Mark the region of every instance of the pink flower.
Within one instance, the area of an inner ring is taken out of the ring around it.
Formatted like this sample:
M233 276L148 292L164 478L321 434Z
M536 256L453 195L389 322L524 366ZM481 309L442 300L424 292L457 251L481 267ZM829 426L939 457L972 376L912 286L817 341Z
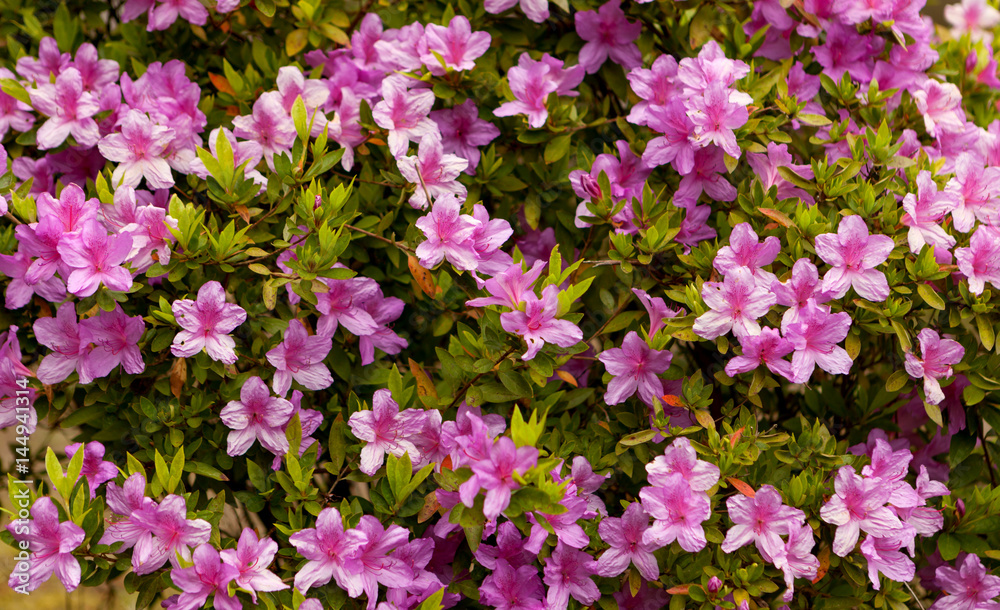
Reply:
M427 45L427 52L421 56L421 60L433 75L442 75L446 73L445 67L458 71L472 70L475 66L475 60L487 51L491 42L491 36L486 32L472 32L468 18L460 15L452 17L447 27L427 23L425 30L425 38ZM440 61L434 54L440 55Z
M620 0L609 0L596 11L583 11L575 13L576 33L586 42L579 54L579 63L590 74L596 73L609 57L627 70L638 68L642 65L642 56L635 42L641 33L642 27L639 21L628 21L620 7Z
M527 115L529 127L538 128L544 125L549 115L545 104L548 95L554 92L561 96L575 96L579 94L572 90L581 82L585 74L583 66L578 65L571 68L563 68L563 62L546 53L540 60L533 60L528 53L522 53L517 64L508 71L508 82L516 101L506 102L494 111L494 115L500 117L513 116L519 114Z
M310 336L303 325L297 320L292 320L284 334L282 342L266 354L269 363L277 369L274 376L273 385L276 394L284 396L290 388L293 379L309 390L320 390L330 386L333 380L329 370L323 361L332 348L332 339L328 336L316 335Z
M789 325L801 321L801 313L810 303L820 305L830 300L831 296L820 288L821 284L816 266L807 258L799 258L792 267L792 276L784 283L775 280L770 286L777 299L777 304L788 307L783 315L781 325L782 331L786 331Z
M860 530L874 536L890 536L903 527L899 520L886 505L892 490L877 478L862 479L851 465L845 465L839 469L835 481L835 493L821 509L820 516L825 522L838 526L832 548L833 552L842 558L851 552L858 541Z
M391 588L403 588L411 586L413 582L413 571L406 563L390 555L393 550L406 544L409 536L409 531L398 525L390 525L387 529L372 515L363 515L356 529L366 535L367 541L358 549L357 558L360 568L347 582L347 590L349 595L356 598L363 591L368 599L367 610L374 610L378 596L378 583Z
M372 110L373 119L378 126L388 130L388 144L391 154L398 159L406 154L409 142L418 141L435 131L435 123L428 116L434 101L434 93L429 89L408 89L411 79L400 75L393 75L383 79L381 87L382 100L377 103Z
M777 196L779 200L791 198L798 198L807 203L814 203L814 198L808 192L795 186L794 184L783 177L778 170L781 167L787 167L802 177L810 179L814 177L811 166L807 164L800 165L792 163L792 156L788 153L787 144L778 144L774 142L768 142L767 153L748 153L746 158L766 191L773 186L777 186Z
M861 552L868 564L868 574L875 590L880 590L879 572L895 582L911 582L915 575L915 564L899 550L902 543L902 538L899 534L885 537L868 536L861 544Z
M452 194L448 193L441 196L434 202L429 213L416 221L416 225L428 238L417 247L415 252L422 266L429 269L434 267L445 258L458 269L467 270L475 269L479 261L471 238L480 223L471 216L461 214L461 202Z
M532 21L536 23L542 23L549 18L548 0L485 0L485 8L488 13L495 14L501 13L518 4L527 17Z
M682 179L674 195L673 204L678 207L691 209L695 206L703 193L717 201L732 201L736 199L737 191L723 176L726 171L723 152L719 147L712 146L699 149L694 153L691 169Z
M664 299L657 297L651 297L644 291L634 287L632 291L644 306L647 311L650 320L649 333L649 337L654 337L659 329L663 328L666 320L677 316L683 314L683 310L672 310L666 306Z
M787 602L792 600L794 593L794 578L801 578L812 579L816 577L820 564L819 559L810 552L815 544L813 530L807 523L789 524L787 541L773 558L774 565L782 570L787 590L783 596L783 600Z
M971 293L978 295L984 291L986 282L1000 287L1000 231L990 226L981 225L973 234L970 240L970 246L966 248L956 248L955 256L960 272L968 278L969 289Z
M936 331L926 327L920 331L918 336L922 355L922 359L910 352L905 353L905 369L910 376L917 379L922 377L924 381L924 390L927 401L932 404L938 404L945 399L938 380L950 378L953 374L951 365L959 363L963 358L965 351L961 344L951 339L942 339Z
M376 298L365 301L362 306L378 326L374 332L361 336L359 342L359 348L362 366L367 365L374 361L374 351L376 347L387 354L397 354L408 346L408 342L393 331L388 325L399 318L404 308L404 303L401 299L394 297L383 297L380 293Z
M646 465L649 484L665 488L672 479L674 473L680 474L683 481L693 492L704 492L713 487L719 481L720 473L718 466L698 459L696 451L686 437L677 437L671 445L666 448L663 455L657 457L651 462Z
M908 193L903 200L903 208L906 213L901 220L902 224L909 227L908 243L913 253L919 253L925 244L935 247L935 257L939 257L956 244L956 239L948 234L939 224L949 212L954 213L959 198L953 191L945 190L939 191L929 171L923 170L918 175L916 180L918 188L918 194Z
M698 552L706 546L706 540L702 523L710 517L711 511L708 497L705 493L692 491L685 483L682 473L673 473L667 477L665 486L643 487L639 493L644 509L655 519L652 527L643 534L643 542L658 547L669 545L676 540L685 551Z
M284 66L279 69L276 79L277 89L281 96L282 106L286 112L290 113L297 99L301 97L307 113L307 122L312 124L310 135L315 137L321 134L327 127L327 118L320 108L324 107L330 95L330 90L321 80L307 79L300 69L294 66Z
M477 203L473 207L473 219L479 223L470 237L477 257L477 267L476 271L488 275L494 275L507 270L513 263L512 256L500 249L513 234L513 229L507 220L500 218L491 218L485 206ZM486 285L477 276L477 285Z
M829 233L816 236L815 245L817 254L832 267L825 275L823 281L823 290L830 293L833 298L842 298L852 286L859 296L874 302L882 302L888 298L890 290L884 273L874 268L886 261L894 246L893 238L883 235L870 235L864 220L860 216L852 215L843 218L838 227L838 234Z
M487 145L500 135L499 129L488 121L479 118L478 110L470 97L464 102L449 109L431 111L430 116L439 128L444 152L457 155L469 161L466 173L473 174L480 161L479 147Z
M592 606L602 596L592 577L597 562L588 554L559 542L553 552L546 560L544 571L544 581L548 588L546 600L548 610L567 610L570 596L584 606Z
M100 138L100 133L96 122L92 117L100 111L98 99L93 93L84 91L82 77L77 68L67 68L57 76L54 84L49 84L47 80L29 92L33 106L44 115L50 117L39 129L37 135L37 147L42 150L54 148L62 144L68 136L72 135L77 144L84 147L94 146Z
M114 482L108 483L106 490L107 505L110 511L105 513L109 522L99 544L112 544L116 542L125 543L118 550L122 552L133 547L144 536L151 534L151 530L132 521L132 515L140 511L156 510L156 503L144 495L146 483L143 473L135 473L127 478L122 487L118 487Z
M492 296L488 297L481 297L467 301L466 305L473 307L485 307L489 305L497 305L517 310L530 292L533 296L532 287L548 262L539 258L533 263L528 271L524 271L521 263L513 263L505 270L485 281L483 288Z
M316 527L303 529L291 535L289 541L308 562L295 575L294 584L295 588L305 594L311 587L324 585L334 578L341 589L348 590L348 584L361 569L360 563L357 558L361 548L368 540L367 534L358 529L345 530L340 512L334 506L322 509L316 520Z
M952 26L951 34L955 39L959 39L968 32L972 41L978 41L983 39L992 40L991 31L1000 25L1000 12L985 0L963 0L959 3L944 6L944 17ZM987 47L991 43L987 42Z
M60 277L52 276L32 284L27 281L28 272L34 262L25 252L19 251L12 255L0 254L0 260L3 264L1 273L10 278L5 295L5 307L9 310L18 309L27 305L35 294L50 302L59 302L65 299L66 294L65 285Z
M137 345L145 329L145 323L142 316L127 316L118 304L111 312L102 312L97 316L81 321L79 325L81 345L93 342L94 346L84 359L82 368L86 371L81 375L81 379L101 378L107 375L116 367L120 365L128 374L140 374L146 369L142 354Z
M621 518L607 517L600 522L598 529L601 539L611 547L605 551L598 560L594 570L597 575L608 577L616 577L623 573L631 563L647 581L655 581L659 579L660 571L656 558L653 554L657 547L643 542L643 535L649 528L649 515L644 511L641 502L634 502L628 506Z
M727 499L728 513L734 524L727 533L721 547L724 552L731 553L753 541L765 559L773 563L775 558L784 552L784 543L780 536L789 534L793 527L804 525L805 515L803 511L783 504L780 493L771 485L762 485L751 499L741 494L732 496Z
M737 374L755 371L762 363L773 373L792 380L794 376L791 363L783 358L794 350L792 343L781 336L778 330L764 327L759 335L749 335L739 338L742 354L734 357L726 364L725 371L728 376L733 377Z
M226 292L218 281L209 281L202 285L195 300L186 299L174 301L172 305L172 311L179 325L184 329L175 336L171 349L173 355L186 358L193 357L205 348L212 359L229 364L236 363L237 356L234 350L235 342L228 334L245 321L247 312L238 305L226 303Z
M211 524L202 519L188 519L186 502L180 495L169 495L158 505L148 505L133 512L130 518L133 526L140 529L144 532L135 544L132 560L133 569L136 574L143 575L152 573L169 561L175 568L179 566L178 555L189 562L191 558L190 547L196 547L209 541L212 529Z
M753 274L754 278L761 286L768 287L778 278L772 273L761 268L774 262L781 248L780 239L774 236L765 238L764 243L759 243L757 235L749 223L739 223L733 230L730 236L730 244L721 248L718 252L713 262L714 268L724 275L737 268L746 268Z
M248 591L256 604L257 598L257 592L272 592L286 589L290 586L283 583L279 577L268 569L278 549L277 543L269 537L259 539L253 529L248 527L243 529L235 549L226 549L219 552L222 562L237 569L238 573L234 579L239 587Z
M628 116L628 121L638 125L649 125L649 114L650 110L655 107L666 107L674 97L677 87L675 82L678 66L676 59L672 55L666 54L659 55L649 69L638 67L630 71L627 76L632 89L643 101L636 104L632 107Z
M228 586L239 574L238 568L223 562L218 551L210 544L206 543L200 545L194 550L192 558L195 565L187 568L176 568L171 571L171 580L183 592L178 596L176 609L201 608L206 602L209 595L214 594L213 607L219 610L242 610L242 602L228 593Z
M736 337L759 334L762 330L756 320L766 314L777 299L768 288L757 283L751 271L741 267L735 267L725 278L723 282L705 282L702 289L702 297L711 310L695 319L693 330L698 336L712 340L727 333L731 330Z
M79 562L72 554L83 542L86 535L83 528L70 521L60 523L59 513L57 508L50 498L42 496L36 499L31 508L32 519L28 520L26 528L23 524L10 524L6 527L16 540L25 543L31 554L27 572L12 571L8 583L10 587L16 589L22 586L24 591L34 591L55 573L67 591L73 591L79 586L81 578L81 568Z
M701 148L710 144L716 144L730 157L739 158L741 151L736 140L734 130L746 124L749 117L747 107L753 100L748 94L730 89L721 82L714 81L707 86L703 96L694 96L689 100L690 108L687 113L694 126L694 143Z
M685 104L679 98L672 98L665 105L649 106L644 119L648 127L664 135L650 140L642 156L643 162L650 167L656 167L670 163L682 175L690 175L694 166L695 152L698 148L694 142L694 124L687 114ZM675 205L679 205L675 199Z
M948 133L963 132L965 124L965 116L962 107L962 96L958 87L951 83L946 82L942 83L929 77L921 87L911 94L918 110L922 113L926 130L931 137L940 137Z
M951 211L955 229L963 233L971 231L977 218L983 222L991 224L996 220L1000 211L1000 189L996 186L1000 178L1000 167L985 167L984 161L970 153L964 153L959 155L955 163L955 176L947 183L945 191L953 195Z
M498 610L547 610L547 605L543 600L544 588L534 565L525 565L515 569L506 561L501 559L496 561L496 567L489 576L484 579L479 589L481 604L492 606Z
M0 91L0 138L4 137L9 130L22 133L30 130L35 121L31 106ZM8 79L14 79L15 75L9 70L5 68L0 68L0 78Z
M16 63L16 71L27 80L36 83L48 83L51 75L57 76L71 65L71 55L67 53L61 53L56 40L49 36L42 38L39 44L39 52L37 58L27 55L20 57Z
M317 327L317 335L332 337L340 324L357 337L375 333L380 326L362 305L368 301L379 298L381 291L378 285L374 280L364 277L356 277L343 280L329 279L325 280L329 291L317 293L317 308L321 315Z
M845 349L836 345L847 337L851 323L851 317L847 312L831 313L826 308L810 303L800 314L800 321L789 325L785 332L785 339L789 340L795 351L792 358L792 382L797 383L807 383L817 365L830 374L848 374L853 363Z
M273 169L273 158L275 154L289 153L296 138L296 134L293 121L282 105L281 93L274 91L270 91L261 95L254 103L252 114L248 116L238 116L233 119L233 132L235 136L253 141L259 144L269 167Z
M403 177L415 186L415 191L408 201L412 207L418 209L426 209L431 202L447 194L454 195L457 200L464 201L467 194L466 187L456 180L469 164L464 158L443 152L441 135L435 131L427 134L421 139L416 156L402 156L397 159L398 168Z
M132 287L132 274L120 265L128 258L132 245L133 239L130 234L110 235L97 222L91 221L86 223L78 235L67 236L59 241L58 252L63 262L73 269L67 280L67 290L80 297L86 297L95 293L102 283L107 289L124 292Z
M371 411L358 411L350 416L348 423L354 435L366 443L361 452L360 470L370 476L374 476L383 463L386 453L402 458L404 453L408 453L412 464L420 462L420 455L410 436L420 432L425 416L425 412L414 409L407 409L400 412L398 403L393 400L390 390L381 388L374 393Z
M935 575L938 583L947 594L934 603L930 610L995 610L1000 605L993 601L1000 593L1000 578L989 573L976 553L968 553L958 571L947 565L938 566Z
M178 16L182 17L191 24L204 26L208 18L208 11L199 0L156 0L157 4L149 12L147 31L166 30L177 20Z
M146 114L138 110L129 110L121 120L121 132L107 135L99 143L99 149L102 155L110 161L119 163L112 176L112 180L115 185L137 187L144 176L149 188L158 189L173 187L174 183L169 165L164 157L166 149L174 137L174 131L169 128L153 123Z
M672 358L672 353L666 350L662 351L653 350L639 336L636 332L630 331L623 342L622 347L605 350L598 358L605 366L608 372L614 376L605 393L605 402L609 405L619 404L632 395L638 390L641 399L648 405L654 404L654 399L662 401L663 393L663 386L658 376L664 373L669 368Z
M557 319L559 290L557 286L551 285L544 288L540 299L532 292L526 293L524 311L517 310L501 314L500 318L501 326L508 332L523 336L528 345L528 349L522 356L522 360L531 360L539 352L546 342L566 348L571 347L583 340L583 334L578 326L566 320Z
M293 407L290 402L282 398L273 397L264 381L255 376L248 379L241 388L239 401L231 401L220 411L220 418L231 430L228 436L227 453L231 456L244 455L256 439L263 446L276 455L284 455L289 451L289 445L283 428L292 416Z
M37 341L54 351L43 358L36 374L41 383L51 385L63 381L77 368L81 360L89 351L85 347L86 343L81 341L75 305L69 302L59 306L56 317L39 318L35 321L33 329ZM86 379L82 373L79 381L84 384L93 380Z
M479 487L487 491L483 511L487 519L496 519L509 504L512 491L520 486L513 478L514 473L522 475L537 464L538 450L531 446L516 447L510 437L500 437L492 446L489 458L472 464L472 469L478 480ZM462 499L465 505L471 507L473 498L463 488Z

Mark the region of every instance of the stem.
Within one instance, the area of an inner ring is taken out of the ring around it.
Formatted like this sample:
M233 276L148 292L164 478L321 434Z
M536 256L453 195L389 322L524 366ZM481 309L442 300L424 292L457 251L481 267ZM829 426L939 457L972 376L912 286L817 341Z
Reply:
M990 477L991 484L994 489L997 485L994 470L990 456L987 442L983 430L983 425L984 421L980 420L978 427L978 434L983 446L984 454L987 467Z
M351 230L356 231L365 235L379 240L394 246L399 249L410 254L414 253L415 250L401 242L397 242L384 237L356 227L348 224L343 224L344 227Z

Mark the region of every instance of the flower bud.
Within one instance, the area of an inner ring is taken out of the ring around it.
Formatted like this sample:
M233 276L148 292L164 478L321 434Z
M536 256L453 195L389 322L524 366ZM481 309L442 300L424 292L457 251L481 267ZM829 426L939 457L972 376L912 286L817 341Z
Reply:
M718 577L714 576L709 579L706 588L706 590L709 594L714 596L722 588L722 581Z

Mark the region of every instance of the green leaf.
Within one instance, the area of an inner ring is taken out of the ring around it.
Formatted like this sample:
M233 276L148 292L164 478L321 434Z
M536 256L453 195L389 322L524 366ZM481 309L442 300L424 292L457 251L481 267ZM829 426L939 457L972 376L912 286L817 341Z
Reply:
M553 138L546 146L544 152L544 160L546 164L551 164L563 158L568 152L572 139L570 135L563 135Z
M938 539L938 549L940 552L942 558L946 561L953 561L961 550L961 544L956 536L946 533L942 533Z
M180 483L181 478L185 461L184 449L181 445L173 458L170 466L169 475L169 480L165 490L169 493L174 493Z
M795 117L802 123L811 126L821 127L824 126L829 125L833 122L825 116L816 114L802 113Z
M910 376L903 370L899 370L891 374L887 380L885 387L887 392L896 392L902 389L905 385Z
M4 93L26 104L31 104L31 100L27 90L16 80L8 78L0 79L0 89Z
M928 284L920 283L917 287L917 291L926 303L935 309L943 311L945 308L945 300L931 288Z
M295 101L291 110L291 113L297 134L302 141L307 141L309 137L308 115L301 95L296 97Z
M58 458L53 451L52 447L48 447L46 453L45 464L47 474L54 487L58 490L60 494L63 494L63 482L65 478L63 471ZM62 497L68 498L68 494Z
M942 413L939 407L925 401L924 404L925 411L930 419L940 427L943 427L943 422Z
M274 17L276 10L276 4L275 0L255 0L254 5L264 16L269 18Z
M184 471L189 472L193 472L198 475L205 476L220 481L228 481L229 479L224 473L213 467L200 462L189 462L184 463Z
M423 601L418 608L418 610L443 610L443 597L445 590L444 586L436 592Z
M389 485L397 502L401 501L401 492L407 485L412 477L412 462L407 451L402 457L398 458L391 454L388 455L386 465L386 473L389 481Z
M992 326L986 315L977 313L975 317L981 343L986 350L992 350L995 343L995 334Z

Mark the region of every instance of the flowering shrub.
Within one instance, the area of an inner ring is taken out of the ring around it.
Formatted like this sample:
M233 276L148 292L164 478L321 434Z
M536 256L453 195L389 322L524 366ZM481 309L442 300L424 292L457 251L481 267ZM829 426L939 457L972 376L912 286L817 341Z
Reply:
M1000 321L991 290L1000 290L1000 87L992 39L1000 14L984 0L947 6L948 29L921 15L923 0L760 0L753 2L485 1L339 4L305 0L72 0L56 7L6 0L0 6L6 56L0 63L0 264L7 330L0 338L0 426L14 431L16 464L3 464L12 512L2 539L20 553L8 585L26 595L53 577L69 590L121 577L140 608L397 609L455 607L534 608L997 608L1000 493L995 486L1000 424ZM79 442L57 451L27 439L40 428L64 428Z

